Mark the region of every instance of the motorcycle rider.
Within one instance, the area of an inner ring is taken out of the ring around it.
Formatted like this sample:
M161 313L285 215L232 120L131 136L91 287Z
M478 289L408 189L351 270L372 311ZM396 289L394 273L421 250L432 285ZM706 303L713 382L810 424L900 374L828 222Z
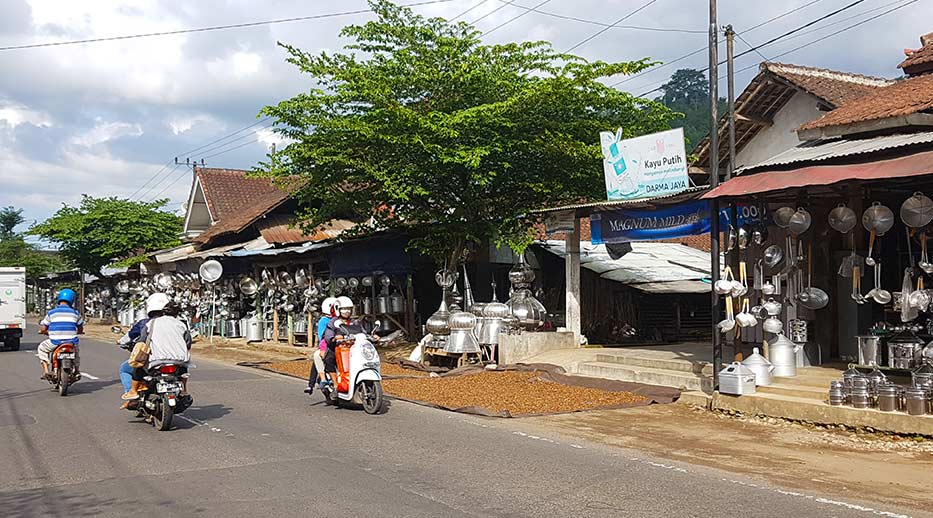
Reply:
M347 337L345 333L353 335L364 331L363 325L359 320L352 318L354 309L353 301L348 297L342 296L337 298L337 316L329 321L324 332L323 338L326 343L327 351L323 361L325 373L330 374L332 382L336 385L338 380L337 375L336 348L339 342ZM376 340L379 336L373 335Z
M124 336L119 339L117 343L123 348L132 351L134 344L138 342L142 332L149 320L148 314L147 317L139 320L132 327ZM124 394L129 393L133 386L133 369L127 360L122 363L119 368L119 377L124 390ZM130 401L125 401L121 407L125 409L133 406L134 402Z
M337 298L333 297L328 297L322 302L321 309L322 315L319 320L317 326L317 337L319 341L319 345L315 349L312 355L312 360L313 364L310 373L308 381L308 386L304 392L311 395L316 379L322 388L328 381L325 376L324 369L323 357L327 350L326 343L323 339L324 332L329 321L336 316L336 306Z
M145 390L144 378L148 369L163 363L173 363L180 364L177 371L179 376L187 372L187 364L190 360L190 349L192 342L189 330L183 322L176 318L178 310L166 293L156 293L149 296L146 302L147 313L150 319L143 329L139 341L144 341L149 338L150 354L145 368L138 368L133 370L131 390L122 396L122 400L129 401L137 399L141 390ZM187 379L182 377L183 389L181 396L187 393Z
M78 335L84 333L84 321L79 312L73 308L77 295L72 289L64 288L58 292L56 299L58 305L49 311L40 323L40 334L48 334L49 338L40 343L37 349L37 356L40 360L43 370L42 379L48 379L51 374L50 369L51 355L58 346L64 343L71 343L75 345L77 355ZM79 362L76 354L75 366L77 370Z

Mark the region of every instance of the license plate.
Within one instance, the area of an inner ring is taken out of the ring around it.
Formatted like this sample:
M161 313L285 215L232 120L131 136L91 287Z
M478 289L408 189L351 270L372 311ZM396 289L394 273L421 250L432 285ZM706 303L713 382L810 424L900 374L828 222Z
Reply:
M76 357L74 353L62 353L58 355L59 360L60 359L73 359Z
M178 392L181 388L181 384L175 383L157 383L157 392L161 393L172 392Z

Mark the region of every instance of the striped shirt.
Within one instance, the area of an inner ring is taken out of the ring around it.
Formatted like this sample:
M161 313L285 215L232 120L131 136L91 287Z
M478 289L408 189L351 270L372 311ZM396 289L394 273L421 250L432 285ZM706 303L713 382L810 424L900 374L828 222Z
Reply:
M48 328L48 336L53 345L60 345L63 343L78 343L78 327L85 324L79 312L66 305L61 305L50 310L40 324Z

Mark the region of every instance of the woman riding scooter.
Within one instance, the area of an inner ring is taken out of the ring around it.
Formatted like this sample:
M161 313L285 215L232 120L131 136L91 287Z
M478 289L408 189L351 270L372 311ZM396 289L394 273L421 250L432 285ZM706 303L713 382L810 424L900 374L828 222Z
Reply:
M171 303L171 299L165 293L155 293L147 299L146 306L149 319L140 336L141 341L148 340L150 351L146 367L133 370L133 382L131 390L122 396L122 400L129 401L138 399L140 390L145 389L144 379L147 369L162 363L173 363L180 364L178 371L179 376L187 372L187 364L190 360L190 349L192 342L189 330L185 324L176 318L177 308ZM182 376L183 393L187 392L187 379Z
M305 393L309 394L313 393L313 388L316 380L322 388L326 385L327 379L325 376L323 358L327 350L326 343L323 338L327 325L332 318L336 317L336 306L337 298L333 297L328 297L322 302L321 309L322 315L319 320L317 326L317 335L319 346L316 347L312 355L312 366L308 381L308 386L305 390Z

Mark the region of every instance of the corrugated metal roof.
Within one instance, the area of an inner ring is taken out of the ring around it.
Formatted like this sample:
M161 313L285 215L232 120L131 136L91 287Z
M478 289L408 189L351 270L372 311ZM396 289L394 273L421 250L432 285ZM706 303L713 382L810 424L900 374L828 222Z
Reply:
M876 152L884 150L915 145L933 143L933 131L913 133L888 135L864 139L850 139L842 138L804 143L772 157L761 163L739 169L735 174L739 175L757 169L802 162L818 161Z
M612 259L606 249L605 245L594 245L588 241L581 241L581 266L598 274L602 278L622 283L641 290L660 293L702 293L710 291L710 285L702 280L709 277L710 265L710 258L708 253L675 243L643 242L631 242L632 250L618 259ZM564 241L549 240L538 243L549 251L562 257L566 255Z
M709 185L691 187L681 192L673 194L635 200L614 200L567 205L558 207L535 210L534 213L547 213L575 209L588 208L611 209L617 207L632 207L652 205L659 201L670 200L680 197L689 198L691 194L699 193L709 189Z
M268 215L257 222L256 226L262 235L269 243L280 244L290 244L321 241L338 237L342 232L356 226L353 222L342 220L334 220L316 229L310 234L306 234L299 228L292 226L294 220L292 216L287 214Z
M231 257L269 256L274 256L286 253L295 253L302 254L314 250L321 249L333 246L333 242L324 242L310 243L310 242L303 245L276 249L250 250L236 250L225 254Z

